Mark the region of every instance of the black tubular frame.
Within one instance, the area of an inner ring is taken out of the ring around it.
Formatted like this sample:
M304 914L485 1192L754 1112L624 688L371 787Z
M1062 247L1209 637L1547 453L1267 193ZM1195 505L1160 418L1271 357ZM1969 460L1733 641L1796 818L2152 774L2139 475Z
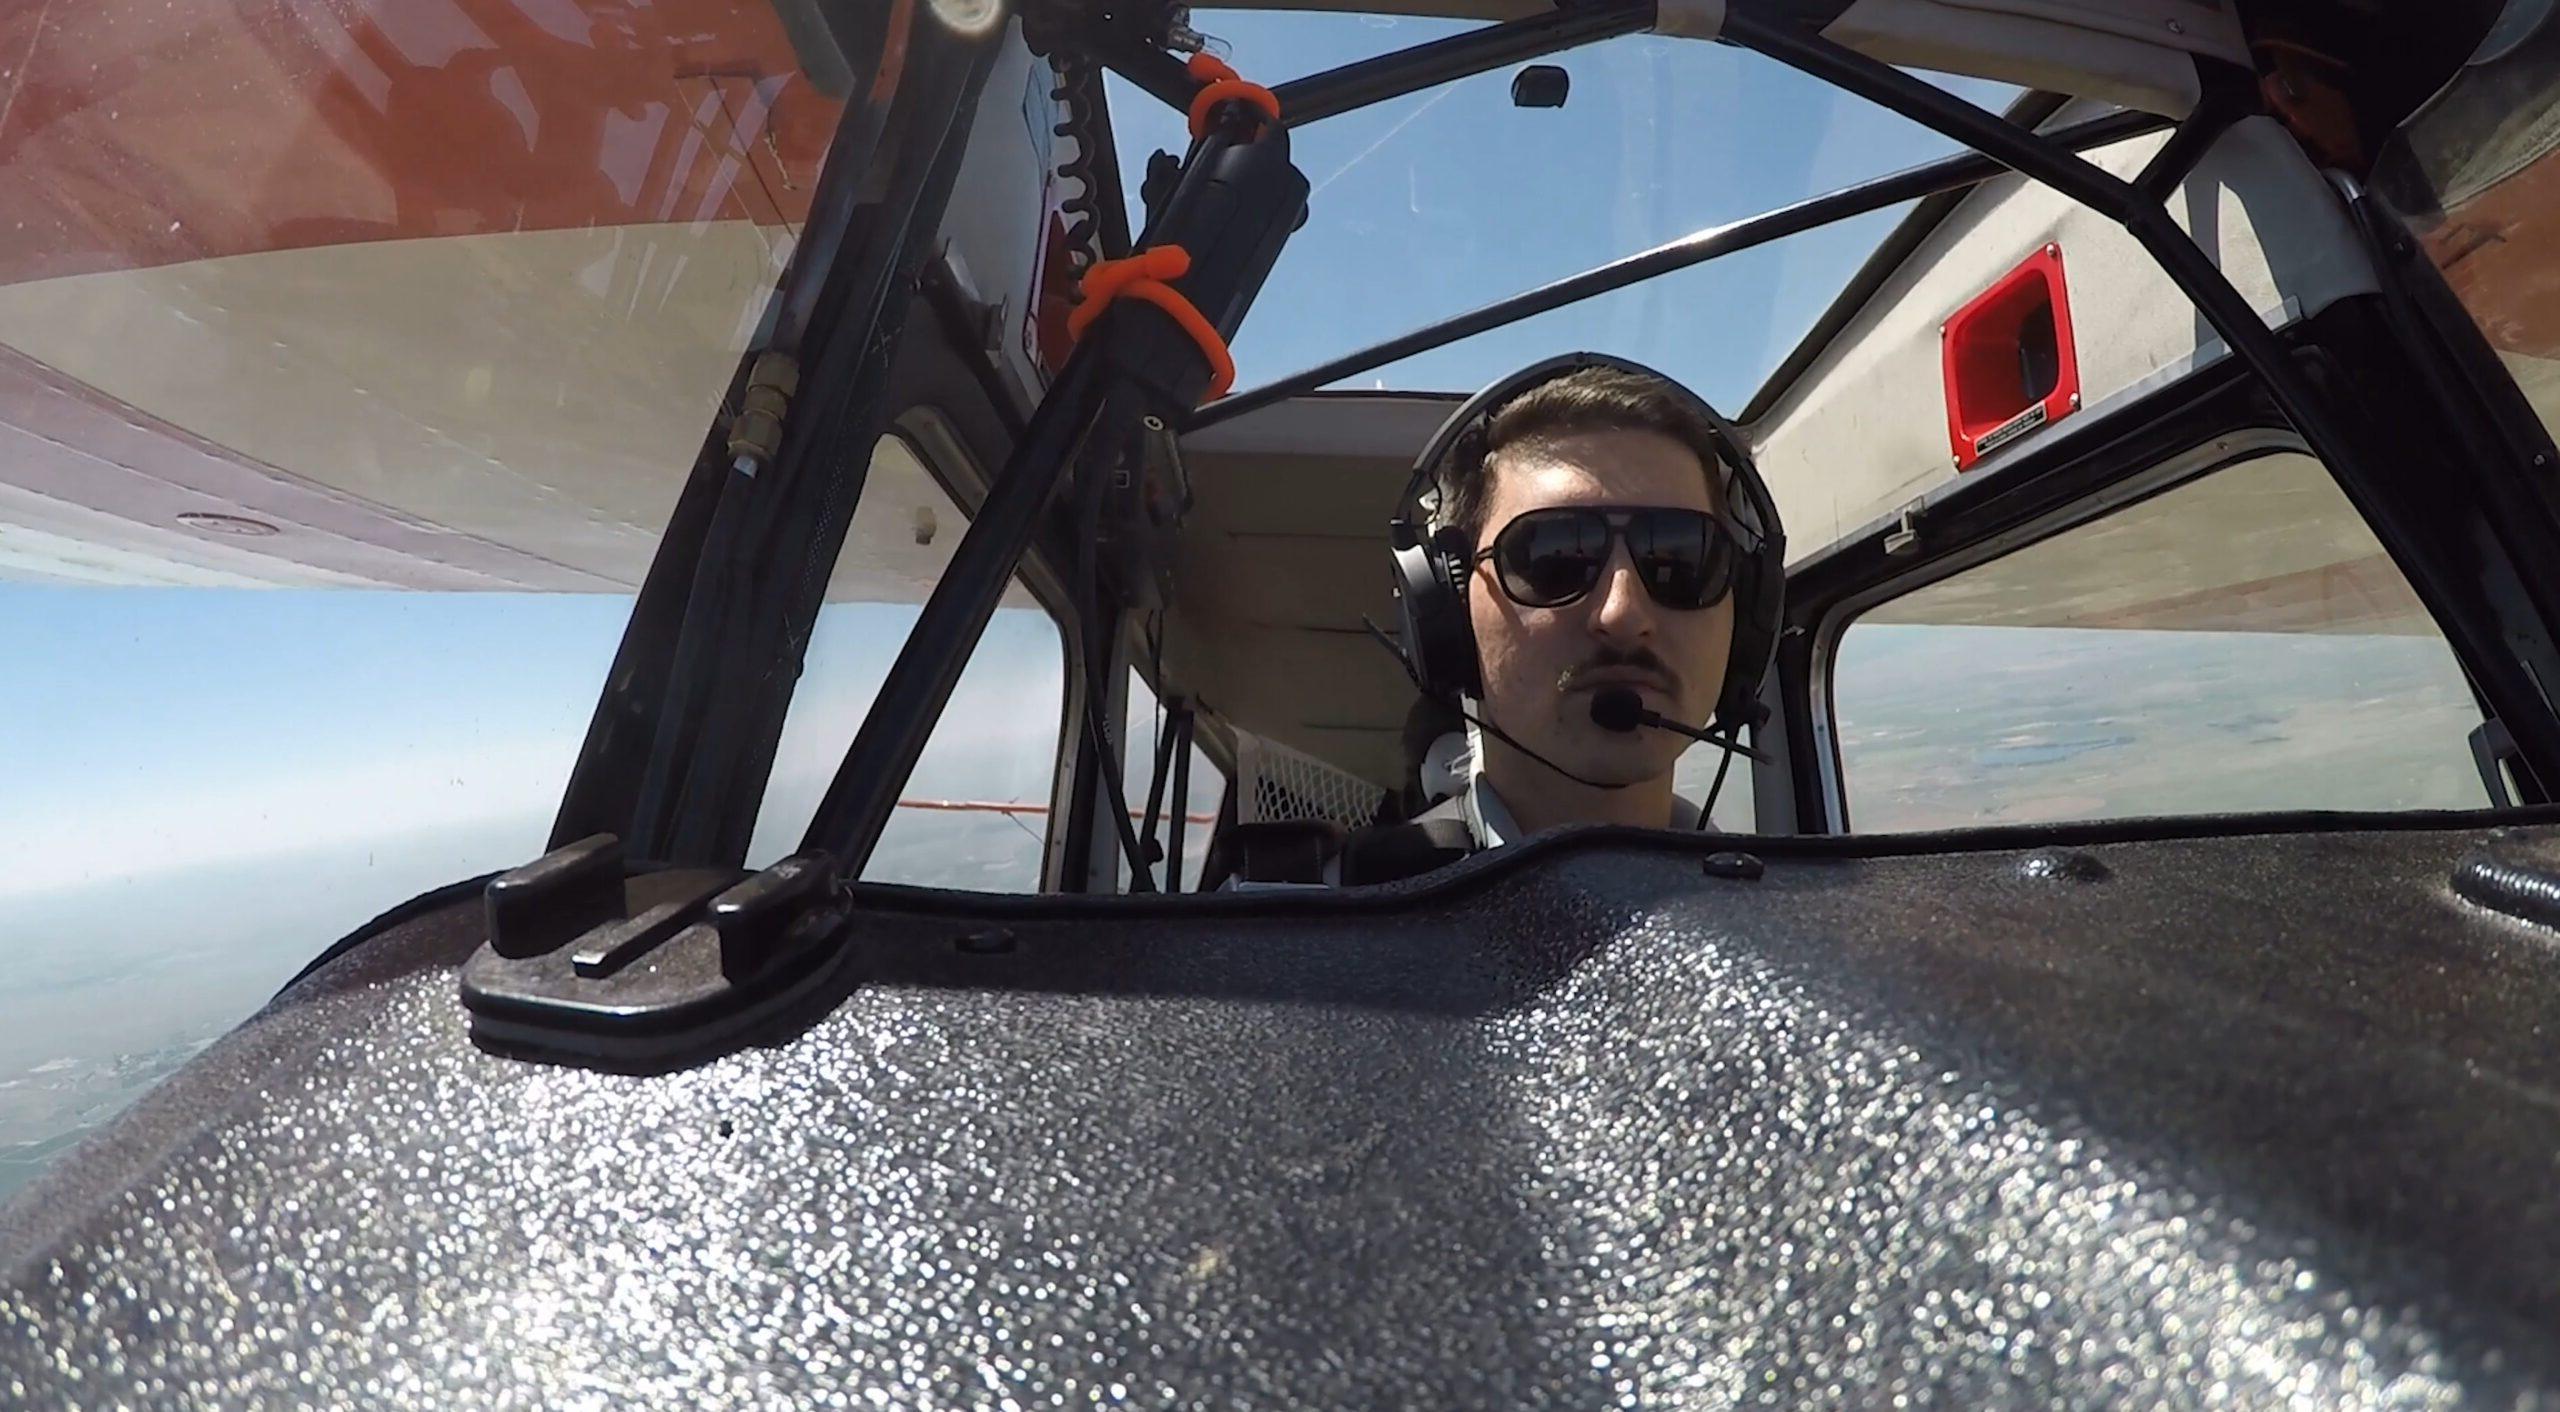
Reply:
M1153 758L1141 832L1140 856L1151 860L1160 856L1157 830L1170 766L1172 739L1170 711L1177 708L1160 701L1154 717L1155 735ZM1178 887L1178 880L1168 879L1168 889Z
M1525 60L1651 28L1657 21L1657 0L1589 0L1550 12L1485 26L1271 86L1285 125L1292 129ZM1129 21L1115 12L1086 43L1094 55L1131 84L1178 111L1187 111L1194 90L1183 63L1134 39Z
M1972 187L2011 171L2007 164L1978 152L1963 152L1799 201L1752 217L1708 227L1666 243L1495 302L1210 403L1186 420L1185 431L1214 425L1393 362L1671 272L1913 200ZM2073 153L2138 137L2170 127L2168 119L2145 113L2113 113L2054 132L2043 139Z
M1273 86L1285 124L1294 129L1350 111L1533 58L1651 28L1657 20L1655 0L1603 0L1476 29Z
M635 857L733 863L742 854L770 765L770 739L760 767L737 757L730 722L745 702L713 700L715 685L783 682L785 696L752 703L776 730L799 664L795 646L788 672L746 660L754 647L722 624L783 617L788 588L767 581L744 546L769 540L776 520L794 514L830 470L812 441L832 392L876 380L887 351L870 343L888 306L904 302L911 258L940 220L965 140L964 121L994 51L992 41L931 28L912 45L899 88L860 95L839 120L794 254L768 303L765 333L741 356L720 415L710 428L640 591L554 821L553 847L599 832L616 833ZM800 359L806 388L789 410L781 454L757 476L740 472L727 448L728 432L755 363L768 351ZM907 203L900 221L866 220L894 197ZM855 421L879 422L878 408L853 408ZM713 757L732 767L696 780ZM855 499L868 457L851 471Z
M874 222L853 245L848 279L830 281L812 313L802 392L771 464L755 475L731 475L720 514L734 510L737 552L712 562L683 624L675 699L683 702L644 782L640 815L655 858L736 862L744 860L824 591L867 479L873 448L890 426L885 394L898 332L909 317L969 140L968 113L992 66L993 44L954 33L922 52L905 80L961 102L947 117L937 104L887 136L898 166L880 186L879 210L906 215Z
M1173 734L1172 775L1169 800L1170 827L1165 846L1165 892L1174 894L1183 890L1182 870L1189 819L1190 764L1196 715L1188 699L1175 704L1168 716L1166 724Z
M1137 318L1119 307L1104 314L1068 357L973 515L943 574L927 596L803 834L802 851L825 851L856 876L878 844L902 788L1011 575L1052 510L1053 494L1080 463L1094 476L1107 471L1092 458L1136 432L1149 408L1192 405L1211 380L1208 359L1192 338L1163 313ZM1221 337L1232 335L1291 231L1304 219L1306 183L1288 159L1287 133L1248 104L1232 100L1214 106L1205 133L1193 142L1179 182L1151 215L1143 242L1181 245L1192 257L1181 291ZM1134 853L1135 837L1117 781L1119 761L1097 750L1093 762L1111 784L1116 832ZM1067 858L1067 871L1091 864L1090 856ZM1092 642L1090 625L1078 624L1080 644ZM1144 873L1144 859L1131 857L1132 874Z
M2119 224L2139 242L2215 331L2314 455L2360 505L2359 488L2390 481L2351 429L2356 411L2323 396L2302 359L2251 309L2220 269L2172 218L2163 199L2176 183L2154 180L2157 196L1949 94L1799 27L1763 17L1764 0L1747 6L1736 0L1721 37L1895 111L1995 158ZM2506 724L2527 767L2546 780L2560 764L2560 713L2526 662L2476 682L2492 715ZM2510 650L2539 652L2549 645L2551 616L2525 594L2506 593L2506 611L2520 618L2510 633L2535 629ZM2173 138L2153 170L2166 171L2170 161L2190 161L2195 142ZM2219 127L2228 121L2221 104L2210 102L2183 126Z
M2311 384L2277 339L2214 263L2172 218L2163 202L2086 160L1938 88L1791 23L1765 18L1760 4L1736 4L1728 11L1721 38L1868 100L1965 144L2116 222L2137 240L2237 356L2261 377L2278 407L2319 457L2334 468L2359 464Z
M2229 121L2219 100L2182 125L2147 113L2116 113L2048 135L2032 132L1903 72L1737 0L1726 14L1720 41L1761 54L1953 138L1971 150L1686 237L1423 328L1213 403L1187 421L1186 431L1210 426L1391 362L1656 276L1851 217L2017 171L2125 227L2240 357L2267 379L2278 404L2325 460L2339 438L2322 431L2317 397L2252 309L2172 218L2162 200L2080 158L2079 151L2174 127L2159 173L2181 170ZM1362 65L1373 70L1414 53L1404 51ZM1373 75L1371 84L1390 91L1394 86Z

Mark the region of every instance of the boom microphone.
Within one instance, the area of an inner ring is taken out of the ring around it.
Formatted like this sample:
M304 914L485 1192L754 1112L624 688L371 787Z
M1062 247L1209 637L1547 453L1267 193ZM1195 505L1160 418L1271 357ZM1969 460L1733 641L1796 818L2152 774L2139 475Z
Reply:
M1614 733L1631 733L1644 723L1644 717L1648 714L1636 692L1624 687L1611 687L1596 693L1591 700L1589 714L1594 724Z
M1612 685L1593 694L1590 706L1590 718L1594 724L1614 733L1630 733L1643 726L1664 730L1715 746L1731 754L1738 753L1757 761L1765 761L1765 757L1748 747L1666 717L1643 706L1637 693L1629 687Z

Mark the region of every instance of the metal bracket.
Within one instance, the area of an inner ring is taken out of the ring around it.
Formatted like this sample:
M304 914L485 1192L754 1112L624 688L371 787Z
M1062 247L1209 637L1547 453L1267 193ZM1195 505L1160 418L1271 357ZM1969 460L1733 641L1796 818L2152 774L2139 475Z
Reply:
M626 1071L661 1071L718 1052L819 988L842 970L846 952L834 941L843 914L833 861L822 854L797 856L742 878L730 869L674 869L628 877L619 840L596 834L492 880L486 890L489 938L462 968L461 993L475 1042L492 1051L551 1062Z
M2480 779L2494 806L2502 808L2513 806L2515 802L2504 768L2512 763L2521 769L2521 754L2512 737L2501 723L2493 718L2484 721L2469 734L2468 741Z
M1922 503L1916 501L1900 509L1898 527L1886 534L1883 544L1887 556L1903 557L1917 551L1920 546L1920 520L1924 507Z
M727 449L739 474L752 476L778 453L790 400L799 386L799 368L796 358L777 350L768 350L757 357L741 402L741 409L732 423Z

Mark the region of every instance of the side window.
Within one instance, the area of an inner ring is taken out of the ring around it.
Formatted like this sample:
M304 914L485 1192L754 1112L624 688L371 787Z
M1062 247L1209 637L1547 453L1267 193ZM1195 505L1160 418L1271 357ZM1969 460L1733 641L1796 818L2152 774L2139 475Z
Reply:
M1018 580L996 609L902 793L864 879L990 891L1036 892L1041 883L1058 761L1065 679L1064 640L1057 623ZM749 852L750 865L761 865L794 852L822 794L965 528L964 518L909 445L891 436L875 446L869 475L812 633Z
M2471 759L2467 735L2481 720L2458 664L2412 591L2319 463L2283 452L2238 463L1870 609L1844 632L1833 662L1831 701L1849 822L1860 832L1899 831L2000 823L2284 809L2376 810L2479 807L2489 802Z
M1173 798L1172 763L1169 759L1157 834L1160 849L1170 856L1172 830L1178 826L1182 833L1180 889L1186 892L1197 888L1208 843L1227 785L1227 774L1195 743L1190 748L1185 797L1177 803ZM1154 772L1159 739L1171 729L1147 683L1133 672L1129 687L1129 701L1125 732L1124 781L1130 807L1142 824Z

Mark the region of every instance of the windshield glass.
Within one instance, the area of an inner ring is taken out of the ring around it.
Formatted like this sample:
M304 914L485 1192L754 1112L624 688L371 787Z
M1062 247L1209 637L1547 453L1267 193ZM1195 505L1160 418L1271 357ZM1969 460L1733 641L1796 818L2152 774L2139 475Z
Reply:
M1241 387L1314 365L1372 342L1706 228L1959 150L1950 140L1796 72L1736 49L1688 40L1633 35L1545 59L1571 76L1563 108L1514 107L1512 66L1293 130L1293 158L1311 182L1310 210L1234 344ZM1903 212L1898 208L1848 221L1603 296L1351 378L1342 387L1468 392L1559 348L1597 348L1659 366L1729 411L1742 406ZM1244 76L1273 84L1473 28L1468 22L1357 14L1202 10L1194 25L1226 42ZM1144 223L1135 203L1149 153L1184 145L1181 115L1116 81L1108 91L1134 231ZM1997 111L2019 91L1986 81L1939 79L1955 93Z
M423 889L526 860L539 851L662 528L798 235L841 104L815 86L773 6L692 0L603 8L556 0L173 0L34 7L0 30L0 654L0 730L17 760L0 819L0 906L43 943L0 1023L0 1192L258 1005L328 942ZM1298 139L1315 206L1237 347L1251 381L1679 235L1950 149L1932 136L1765 63L1696 43L1628 39L1558 59L1577 85L1563 109L1512 108L1505 71L1323 123ZM1381 371L1375 381L1456 390L1569 343L1658 361L1731 406L1786 349L1890 221L1885 214L1629 291ZM1028 285L1041 171L1055 166L1050 76L1020 53L988 84L953 224L995 251L951 266L991 304ZM1037 877L1053 747L1002 778L957 744L909 781L916 839L975 830L1011 851L909 850L931 881ZM814 675L786 786L823 780L929 572L831 586L820 640L860 680ZM1349 16L1201 14L1252 73L1282 79L1455 31L1448 23ZM1149 149L1180 143L1175 115L1122 88L1115 103L1132 192ZM955 536L884 495L881 540L944 554ZM1057 667L1042 696L989 687L1041 742L1057 729ZM1018 606L992 641L1055 646L1046 615Z
M783 265L841 104L810 86L771 7L689 0L608 9L555 0L432 0L321 6L278 0L15 6L0 34L0 658L0 735L11 755L0 807L0 913L13 923L0 1037L0 1197L48 1157L257 1006L332 940L420 890L521 862L539 852L658 535Z
M113 423L113 466L62 466L37 489L95 528L81 553L62 548L57 524L12 538L17 573L86 581L594 591L633 588L803 215L838 104L809 88L770 9L697 3L631 10L609 24L568 3L459 0L353 8L179 0L141 20L125 6L50 6L26 33L0 121L0 385L20 430L64 447L100 451ZM255 508L228 521L183 521L192 493Z

